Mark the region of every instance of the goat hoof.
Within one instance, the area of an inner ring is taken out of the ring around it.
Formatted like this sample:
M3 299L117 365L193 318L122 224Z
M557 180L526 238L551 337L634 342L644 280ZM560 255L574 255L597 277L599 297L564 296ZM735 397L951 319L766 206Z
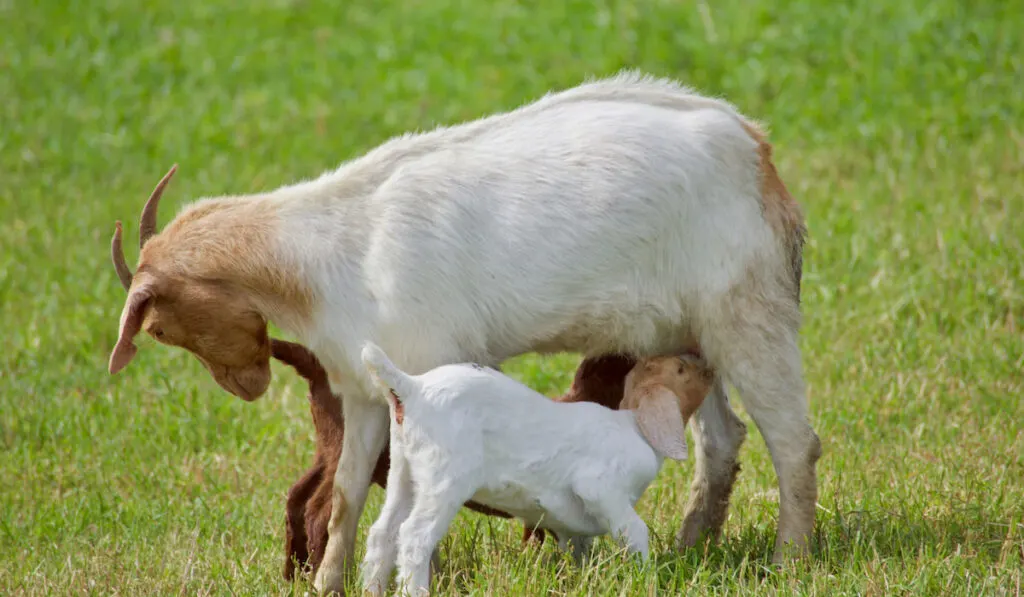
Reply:
M341 597L345 596L344 585L344 576L340 570L332 570L327 566L321 565L320 569L316 575L313 586L317 594L325 597L329 595L337 595Z
M788 564L802 561L810 558L810 548L806 542L786 542L777 546L772 557L771 564L776 567L782 567Z

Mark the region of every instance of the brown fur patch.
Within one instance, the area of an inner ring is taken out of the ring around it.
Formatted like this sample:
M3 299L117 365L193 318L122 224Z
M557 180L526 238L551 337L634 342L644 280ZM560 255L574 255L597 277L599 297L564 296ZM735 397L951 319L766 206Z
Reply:
M283 263L272 248L278 220L273 205L259 197L249 198L225 198L200 202L182 212L162 232L150 239L140 254L140 269L146 266L184 279L215 280L234 283L263 297L281 302L282 306L303 317L311 315L313 305L312 292L295 272L295 264Z
M783 241L789 256L791 270L794 277L796 298L799 303L802 277L803 246L806 234L806 230L803 213L798 203L792 198L777 171L772 159L772 147L762 129L752 122L743 122L744 130L758 143L759 164L761 179L761 190L762 202L765 218Z

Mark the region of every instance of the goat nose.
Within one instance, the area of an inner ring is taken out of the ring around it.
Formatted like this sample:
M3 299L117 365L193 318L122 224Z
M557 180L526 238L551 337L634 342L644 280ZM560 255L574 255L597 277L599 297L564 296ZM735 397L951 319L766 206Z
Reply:
M251 368L229 374L238 388L239 392L239 397L247 401L254 401L263 395L269 385L270 379L270 369L257 366Z

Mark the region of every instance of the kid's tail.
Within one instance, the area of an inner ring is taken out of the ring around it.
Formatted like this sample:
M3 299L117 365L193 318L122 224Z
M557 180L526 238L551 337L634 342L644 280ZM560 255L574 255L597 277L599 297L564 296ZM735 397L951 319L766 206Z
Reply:
M398 395L398 399L403 401L408 397L414 397L417 390L417 385L413 379L394 364L380 347L371 342L367 342L362 349L361 358L364 365L373 379L385 391L392 390Z

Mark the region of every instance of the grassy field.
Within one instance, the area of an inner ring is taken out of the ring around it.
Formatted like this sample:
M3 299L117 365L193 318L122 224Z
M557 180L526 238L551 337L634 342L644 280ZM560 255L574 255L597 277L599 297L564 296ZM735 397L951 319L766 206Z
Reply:
M282 366L267 397L248 405L220 390L192 357L144 339L136 362L114 379L105 370L124 296L107 257L114 219L125 219L132 239L141 202L173 161L181 164L160 220L196 196L257 191L318 174L398 133L485 115L623 67L637 67L727 98L771 127L780 172L807 213L810 236L806 257L804 350L813 420L823 442L815 558L809 563L775 572L768 568L777 514L775 477L764 443L752 426L722 544L676 555L668 549L680 519L693 464L669 464L639 505L654 534L654 563L644 569L625 562L605 539L592 566L574 570L548 545L540 553L519 551L519 526L463 513L444 545L443 594L641 595L766 593L1019 595L1024 581L1024 248L1024 6L1017 2L930 0L837 2L499 1L171 1L19 2L0 1L0 311L4 339L0 372L0 594L301 594L309 585L281 581L284 493L312 458L312 431L302 385ZM566 388L577 360L570 356L517 358L506 370L552 396ZM362 529L379 510L382 492L374 488Z

